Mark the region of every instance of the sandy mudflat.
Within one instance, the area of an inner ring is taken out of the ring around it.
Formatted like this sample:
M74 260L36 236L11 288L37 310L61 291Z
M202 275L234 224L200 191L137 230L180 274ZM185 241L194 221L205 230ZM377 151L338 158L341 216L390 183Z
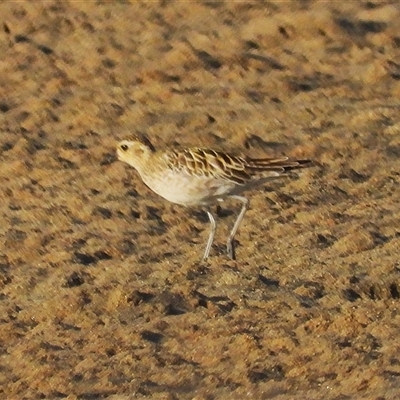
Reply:
M0 398L5 399L255 399L396 399L400 397L400 9L398 2L205 2L72 2L6 2L1 4L0 63ZM115 143L132 132L147 133L155 146L178 145L208 146L253 156L287 155L314 159L316 165L292 179L279 180L251 193L251 207L237 236L237 261L229 261L224 254L225 238L240 205L226 201L219 211L219 230L209 263L199 262L208 233L208 221L201 209L186 209L168 203L146 189L133 169L115 159Z

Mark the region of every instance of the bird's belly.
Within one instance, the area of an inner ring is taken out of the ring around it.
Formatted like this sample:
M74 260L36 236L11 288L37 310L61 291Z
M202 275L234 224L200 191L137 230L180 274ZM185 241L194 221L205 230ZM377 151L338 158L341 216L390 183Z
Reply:
M171 171L166 171L164 174L155 176L147 177L143 179L145 183L149 188L162 197L170 202L186 206L203 205L213 202L220 198L223 198L231 192L236 185L232 182L210 177L188 175L182 172L178 173Z

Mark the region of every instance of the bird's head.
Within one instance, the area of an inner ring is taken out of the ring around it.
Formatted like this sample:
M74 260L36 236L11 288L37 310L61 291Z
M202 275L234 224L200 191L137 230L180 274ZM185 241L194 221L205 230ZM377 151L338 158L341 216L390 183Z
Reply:
M139 171L141 170L144 165L148 162L151 156L155 151L155 149L151 143L146 137L133 136L119 142L117 145L117 155L119 160L125 162L133 167Z

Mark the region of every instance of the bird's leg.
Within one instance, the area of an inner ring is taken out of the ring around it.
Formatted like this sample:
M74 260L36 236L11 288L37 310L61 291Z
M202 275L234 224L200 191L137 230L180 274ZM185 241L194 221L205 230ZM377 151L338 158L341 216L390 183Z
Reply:
M209 256L211 248L214 238L216 230L216 223L215 219L211 213L211 212L207 210L207 214L209 218L210 222L210 232L208 240L204 254L202 260L205 261Z
M248 208L249 206L249 202L247 198L240 196L234 195L229 197L240 201L243 205L239 214L229 235L227 241L227 253L230 259L235 259L233 244L234 237Z

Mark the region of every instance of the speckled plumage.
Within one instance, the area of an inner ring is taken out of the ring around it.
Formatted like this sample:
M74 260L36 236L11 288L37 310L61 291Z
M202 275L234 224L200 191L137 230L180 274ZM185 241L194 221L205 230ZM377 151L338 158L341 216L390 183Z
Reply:
M228 254L232 259L234 257L232 244L234 236L248 207L248 201L245 197L239 196L240 193L254 186L278 177L294 169L305 167L310 164L310 160L294 160L284 157L257 159L233 156L223 152L202 148L168 149L156 150L145 136L140 138L135 136L120 142L117 147L118 158L135 168L146 185L156 193L170 202L186 206L207 206L228 197L235 198L243 203L242 209L229 236L227 244ZM211 213L207 211L211 224L211 231L203 259L208 258L214 236L216 225L214 218Z

